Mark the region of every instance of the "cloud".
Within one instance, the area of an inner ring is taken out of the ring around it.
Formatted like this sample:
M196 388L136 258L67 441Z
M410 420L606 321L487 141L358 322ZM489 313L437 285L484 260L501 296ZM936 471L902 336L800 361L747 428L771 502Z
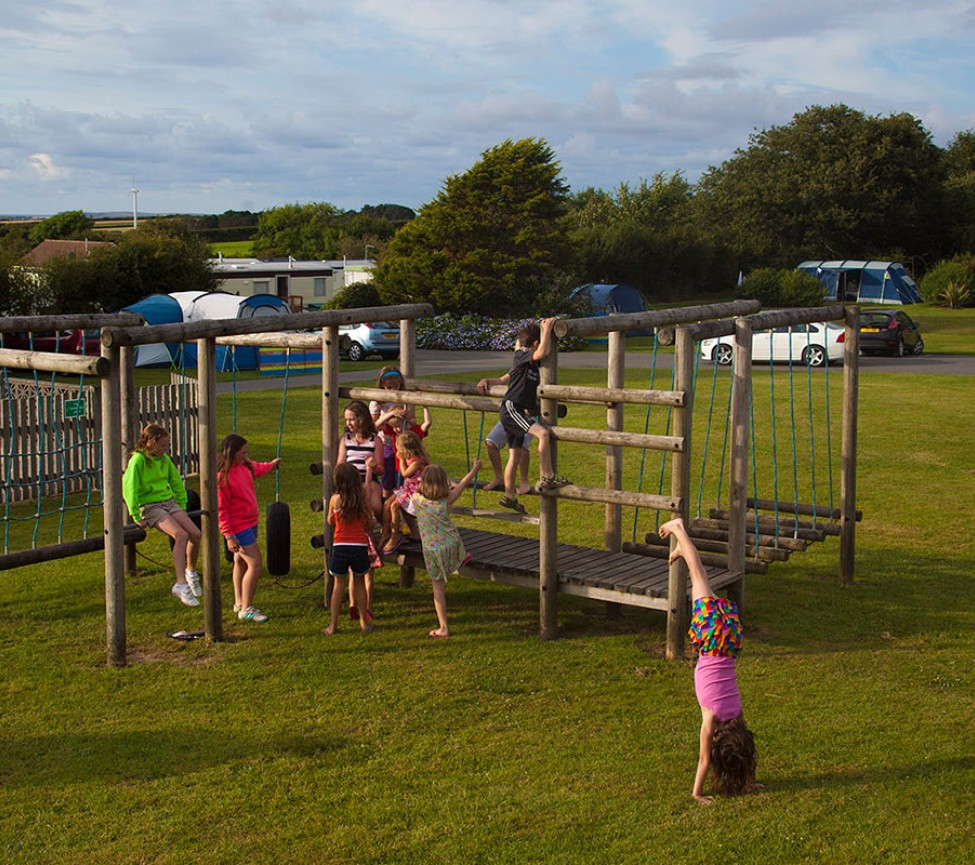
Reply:
M68 176L70 172L67 169L57 166L51 156L46 153L34 153L29 158L29 162L30 166L37 175L45 180L61 179Z

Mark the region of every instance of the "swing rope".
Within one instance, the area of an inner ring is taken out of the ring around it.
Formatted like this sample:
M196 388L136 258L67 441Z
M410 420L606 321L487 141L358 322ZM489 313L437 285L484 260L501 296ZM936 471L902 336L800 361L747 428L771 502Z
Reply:
M289 346L286 350L285 372L280 413L278 436L276 454L276 458L280 458L282 449L283 433L290 375L291 349ZM280 471L275 471L275 502L280 501Z
M651 357L651 370L649 380L648 389L653 390L656 373L656 362L659 344L656 330L654 330L653 345ZM647 453L647 448L642 448L638 475L638 492L642 492ZM636 542L640 507L635 507L631 535L631 541ZM652 406L648 403L646 408L644 428L644 434L648 433Z

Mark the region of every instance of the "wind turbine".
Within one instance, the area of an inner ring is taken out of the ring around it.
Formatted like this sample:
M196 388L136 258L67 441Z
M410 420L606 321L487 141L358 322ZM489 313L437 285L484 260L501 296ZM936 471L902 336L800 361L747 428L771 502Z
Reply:
M133 230L137 229L138 225L138 197L139 189L135 187L135 178L133 178L132 187L130 190L132 197L133 205L132 203L133 221Z

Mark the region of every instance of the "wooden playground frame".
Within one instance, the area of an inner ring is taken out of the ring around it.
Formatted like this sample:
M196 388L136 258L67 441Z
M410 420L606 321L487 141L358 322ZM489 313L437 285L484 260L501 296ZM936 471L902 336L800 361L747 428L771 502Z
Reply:
M731 401L731 445L726 589L741 603L744 594L751 369L751 338L754 330L824 320L841 320L845 323L840 506L840 579L850 583L854 577L859 308L840 305L760 313L756 300L558 321L557 336L609 334L606 388L559 386L557 347L542 360L539 393L543 418L553 427L553 459L558 440L595 444L606 448L606 485L600 489L572 486L541 494L537 567L540 636L550 640L558 634L557 595L561 592L626 603L625 596L559 582L558 504L559 498L605 505L604 544L607 555L641 551L622 542L622 506L648 507L689 518L690 460L696 342L704 338L735 334L736 342ZM54 317L6 320L0 331L53 329L71 326L102 327L102 358L83 358L0 350L0 366L83 373L101 377L102 402L107 660L112 667L126 664L125 611L125 548L132 540L121 495L122 459L136 439L134 347L152 342L198 342L200 474L202 517L201 563L206 637L215 641L223 639L220 582L222 547L216 516L216 344L322 349L323 357L322 392L322 498L329 500L343 398L381 399L450 409L496 412L501 391L494 389L486 397L473 394L471 385L425 382L416 378L416 319L433 313L428 304L312 312L270 317L145 326L118 316ZM406 390L395 392L338 385L339 353L338 327L377 319L399 319L401 334L401 366ZM673 390L634 390L625 388L626 332L645 328L674 328L675 378ZM622 453L625 446L670 451L673 456L669 495L622 490ZM683 658L688 611L686 567L681 559L669 564L666 596L640 604L667 611L667 658ZM664 405L674 409L673 436L640 435L623 431L623 412L626 405ZM608 408L605 431L558 426L557 402L598 403ZM465 574L524 584L494 572L488 563L464 570ZM422 561L421 555L399 557L405 580ZM327 574L329 528L323 511L324 561Z

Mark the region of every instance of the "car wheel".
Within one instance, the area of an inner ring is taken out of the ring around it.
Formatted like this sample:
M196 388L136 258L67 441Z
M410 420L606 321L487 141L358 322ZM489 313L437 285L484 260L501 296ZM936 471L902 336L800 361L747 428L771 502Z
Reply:
M899 338L897 343L893 352L895 356L902 357L905 355L906 351L904 342L902 338Z
M347 351L347 355L350 360L356 362L364 360L365 356L365 352L362 346L356 342L350 342Z
M733 357L733 350L730 345L723 343L719 343L715 348L712 355L712 360L715 364L722 365L731 365Z
M922 355L924 348L924 344L923 339L919 338L913 348L912 353L915 355Z
M809 346L803 350L802 357L802 361L806 364L813 367L820 367L824 365L826 358L826 352L821 346Z

